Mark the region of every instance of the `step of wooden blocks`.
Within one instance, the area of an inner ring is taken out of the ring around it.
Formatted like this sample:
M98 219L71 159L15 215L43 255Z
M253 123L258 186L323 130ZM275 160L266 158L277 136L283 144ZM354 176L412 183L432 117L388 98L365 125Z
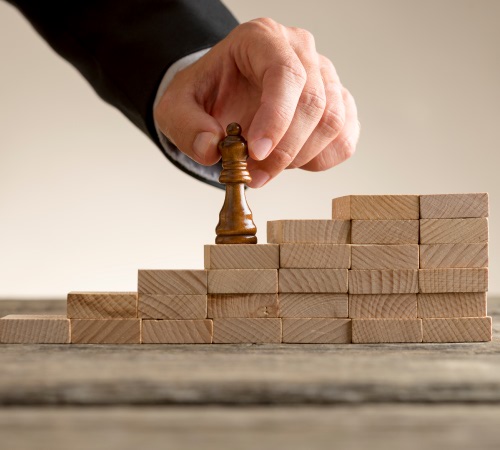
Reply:
M208 301L207 318L259 318L278 317L278 294L208 294Z
M138 304L138 317L145 319L170 319L174 320L191 319L205 319L207 316L207 295L186 295L180 294L176 295L158 294L140 294Z
M408 244L419 244L419 220L353 220L351 232L351 244L376 244L385 245Z
M207 294L207 272L204 270L139 270L138 275L138 290L139 294L143 293L150 294L160 294L175 295L179 294L192 295L203 295Z
M208 319L202 320L142 320L142 344L211 344L213 333L213 321Z
M492 340L492 321L490 317L474 318L439 318L423 319L423 342L429 343L433 342L437 343L478 342L487 342Z
M418 303L418 317L423 318L445 318L468 317L485 317L487 313L487 295L484 291L480 293L432 293L428 294L422 293L418 294L417 305Z
M351 319L314 318L282 318L283 335L282 339L283 343L308 344L346 344L351 343Z
M63 315L8 315L0 319L0 343L11 344L66 344L70 342L70 329L69 320Z
M349 269L351 264L351 250L350 245L342 244L317 244L299 243L295 244L280 244L280 268L318 268Z
M488 268L457 268L455 269L419 269L419 289L421 293L435 293L458 292L487 292L488 288Z
M140 344L141 336L141 319L71 319L71 344Z
M419 219L420 215L419 210L419 195L352 195L333 199L332 204L332 217L335 219L390 220L413 219Z
M348 294L314 293L279 293L279 317L286 318L348 318Z
M488 217L489 213L488 193L470 193L466 194L450 194L420 195L420 218L433 218L437 219L448 218L473 218Z
M278 293L278 270L274 269L218 269L218 270L208 270L208 293L213 294L238 294L253 293L257 294Z
M351 246L351 269L357 270L378 269L419 269L419 246L415 244L407 244L405 245L355 245Z
M137 292L70 292L67 296L67 317L78 319L114 319L137 318Z
M348 269L288 269L284 268L279 270L279 293L348 293Z
M466 243L480 243L488 241L488 218L472 218L468 219L420 219L420 244L426 244Z
M419 288L419 270L403 269L398 270L349 270L349 294L390 294L417 293Z
M488 243L455 243L453 244L426 244L420 245L420 268L424 269L447 268L475 268L488 267Z
M349 317L358 319L381 318L417 318L417 294L367 294L363 295L353 294L349 294Z
M318 243L341 244L350 244L350 235L351 225L349 220L279 220L277 221L267 221L267 242L276 244L291 243Z
M422 342L422 319L352 319L352 343L417 343Z
M282 337L282 326L281 319L277 318L220 318L214 319L213 338L213 343L223 344L252 343L281 343Z
M279 269L280 249L278 244L237 245L231 244L220 244L216 245L205 245L204 250L204 259L205 269Z

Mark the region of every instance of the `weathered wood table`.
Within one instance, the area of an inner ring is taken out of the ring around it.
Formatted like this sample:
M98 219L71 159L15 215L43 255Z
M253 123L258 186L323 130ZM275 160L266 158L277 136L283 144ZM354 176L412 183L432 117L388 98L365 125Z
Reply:
M500 299L489 299L489 314L493 316L494 342L478 344L306 345L16 345L0 345L0 449L24 449L153 449L312 449L316 448L371 449L406 448L499 449L500 442ZM0 305L0 316L15 313L65 313L65 301L2 301Z

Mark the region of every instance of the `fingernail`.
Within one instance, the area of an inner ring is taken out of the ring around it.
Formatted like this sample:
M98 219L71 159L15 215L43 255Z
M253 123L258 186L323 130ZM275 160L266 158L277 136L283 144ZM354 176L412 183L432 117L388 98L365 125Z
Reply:
M262 160L266 158L270 152L273 144L271 140L268 138L262 138L252 143L251 145L251 149L253 153L253 154L257 160Z
M210 132L202 132L197 135L194 141L193 146L193 152L196 156L202 160L205 160L206 153L207 153L215 138L214 134Z
M271 176L266 172L258 169L251 172L252 181L251 184L252 189L253 188L259 188L266 184L269 180Z

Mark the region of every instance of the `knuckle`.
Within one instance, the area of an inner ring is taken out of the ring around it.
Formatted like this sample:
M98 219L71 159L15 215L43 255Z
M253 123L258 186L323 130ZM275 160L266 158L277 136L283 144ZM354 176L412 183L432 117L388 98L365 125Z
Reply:
M294 160L294 156L282 148L276 147L272 153L273 161L274 165L280 169L280 170L285 168L289 166L293 161Z
M284 80L284 82L289 84L298 85L302 88L306 84L307 78L307 73L305 69L298 59L289 58L280 64L274 66L270 70L274 71L278 78Z
M299 28L294 28L296 27L292 28L292 32L298 37L301 42L311 47L315 47L315 39L313 34L309 31L305 29Z
M341 116L337 111L330 109L326 108L322 116L318 125L318 130L322 135L331 140L335 139L339 134L343 128L345 123L345 117Z
M315 116L322 117L326 106L326 97L324 91L316 90L310 90L312 89L302 92L301 103L306 106L308 111L311 116Z
M254 19L239 26L245 29L249 30L252 32L265 33L269 33L273 34L280 30L281 25L274 20L267 17L260 18Z

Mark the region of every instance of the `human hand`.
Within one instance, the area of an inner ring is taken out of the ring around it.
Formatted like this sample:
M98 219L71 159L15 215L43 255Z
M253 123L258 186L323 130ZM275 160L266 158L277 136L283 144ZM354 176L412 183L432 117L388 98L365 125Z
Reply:
M248 168L252 177L251 187L261 187L288 167L313 171L324 171L342 162L353 154L360 132L355 102L349 91L342 86L333 64L325 57L317 53L313 36L304 29L284 27L271 19L257 19L240 25L196 62L176 74L154 111L155 120L166 137L193 160L205 165L215 164L220 157L216 144L225 136L225 126L231 122L238 122L242 127L249 146Z

